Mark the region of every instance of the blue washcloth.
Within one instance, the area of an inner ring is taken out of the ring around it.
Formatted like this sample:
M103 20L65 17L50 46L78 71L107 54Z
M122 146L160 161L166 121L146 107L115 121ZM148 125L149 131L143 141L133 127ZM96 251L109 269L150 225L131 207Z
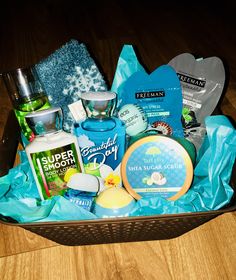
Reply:
M74 120L69 110L68 105L79 100L81 92L94 91L103 91L107 89L105 82L94 61L91 57L85 45L75 40L71 40L53 53L52 54L35 65L37 72L47 94L50 102L52 106L58 106L62 108L64 116L64 122L63 126L64 130L71 132L72 130Z

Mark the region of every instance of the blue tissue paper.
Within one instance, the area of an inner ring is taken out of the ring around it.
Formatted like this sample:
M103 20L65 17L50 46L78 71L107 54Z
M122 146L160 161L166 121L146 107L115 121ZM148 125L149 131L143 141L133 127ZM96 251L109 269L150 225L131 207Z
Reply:
M20 223L53 221L95 219L95 215L72 203L63 197L59 196L55 196L49 200L41 201L39 195L37 187L27 158L23 150L20 155L23 162L10 170L8 174L0 178L0 215L10 218Z
M82 92L93 91L105 91L107 88L106 84L94 61L91 57L86 47L83 43L80 43L76 40L71 40L46 58L39 62L35 67L38 73L39 77L48 96L49 101L52 106L58 106L62 108L64 116L64 122L63 126L64 130L71 132L73 128L73 124L74 120L69 110L68 105L80 100L80 96Z
M144 198L140 199L136 205L136 207L130 216L140 216L166 214L170 214L192 212L210 211L219 209L230 203L232 197L234 192L229 184L232 171L236 156L236 131L226 116L210 116L205 119L205 121L207 132L204 142L198 154L197 162L194 171L194 180L191 187L186 194L175 201L170 201L160 197Z
M120 54L115 73L111 89L111 91L118 93L119 97L118 103L117 105L119 108L121 100L121 96L123 95L123 88L127 79L137 72L145 72L145 70L141 64L139 62L132 45L124 45Z
M187 193L175 201L170 201L160 197L143 198L138 201L129 216L139 216L181 213L207 211L217 210L229 204L234 192L229 184L233 166L236 156L236 131L233 127L228 118L224 116L212 116L206 118L206 122L207 135L198 154L196 165L194 172L194 180L192 185ZM19 223L56 221L75 220L89 220L98 218L94 214L73 203L61 196L56 196L51 199L43 201L40 200L37 188L24 150L21 154L22 163L10 170L8 174L0 178L0 218L9 217Z

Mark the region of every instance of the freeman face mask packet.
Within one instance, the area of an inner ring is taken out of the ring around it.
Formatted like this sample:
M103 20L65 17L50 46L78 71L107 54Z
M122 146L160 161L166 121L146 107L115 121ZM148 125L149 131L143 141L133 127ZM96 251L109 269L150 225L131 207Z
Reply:
M147 117L148 122L148 126L147 130L156 130L158 133L166 135L172 135L178 137L183 137L183 130L181 121L182 107L182 95L181 84L175 71L170 65L162 65L150 74L147 74L143 67L136 65L140 65L134 53L133 47L125 46L122 51L119 59L113 83L112 90L116 90L118 97L118 109L127 104L133 104L141 107ZM120 83L116 83L118 79Z
M206 131L204 123L205 117L211 115L215 108L221 96L223 90L225 79L225 71L224 66L220 58L216 57L211 57L203 59L197 59L191 54L187 53L183 53L172 59L168 64L172 66L176 71L182 86L183 100L183 106L182 119L185 137L193 143L198 151L202 143Z

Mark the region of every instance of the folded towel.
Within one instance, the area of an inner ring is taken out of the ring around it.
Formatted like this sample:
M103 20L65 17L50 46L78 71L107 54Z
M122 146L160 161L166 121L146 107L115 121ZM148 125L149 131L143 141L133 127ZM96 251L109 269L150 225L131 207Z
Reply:
M49 56L35 65L37 71L40 79L48 96L49 101L52 106L59 106L63 109L64 119L63 127L65 131L71 132L73 128L73 124L74 120L69 110L68 105L79 100L81 92L94 91L105 91L107 88L106 84L94 61L91 57L85 45L73 39L64 45Z

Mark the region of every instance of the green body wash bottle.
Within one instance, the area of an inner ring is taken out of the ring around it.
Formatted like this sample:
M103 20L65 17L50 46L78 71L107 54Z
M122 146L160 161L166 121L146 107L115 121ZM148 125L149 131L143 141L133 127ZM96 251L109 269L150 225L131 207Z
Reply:
M19 68L15 70L9 72L3 73L3 78L15 112L15 114L20 125L22 132L24 136L30 142L34 137L33 133L26 122L25 117L28 113L49 108L50 106L48 99L44 90L40 82L36 71L34 67L29 68Z

